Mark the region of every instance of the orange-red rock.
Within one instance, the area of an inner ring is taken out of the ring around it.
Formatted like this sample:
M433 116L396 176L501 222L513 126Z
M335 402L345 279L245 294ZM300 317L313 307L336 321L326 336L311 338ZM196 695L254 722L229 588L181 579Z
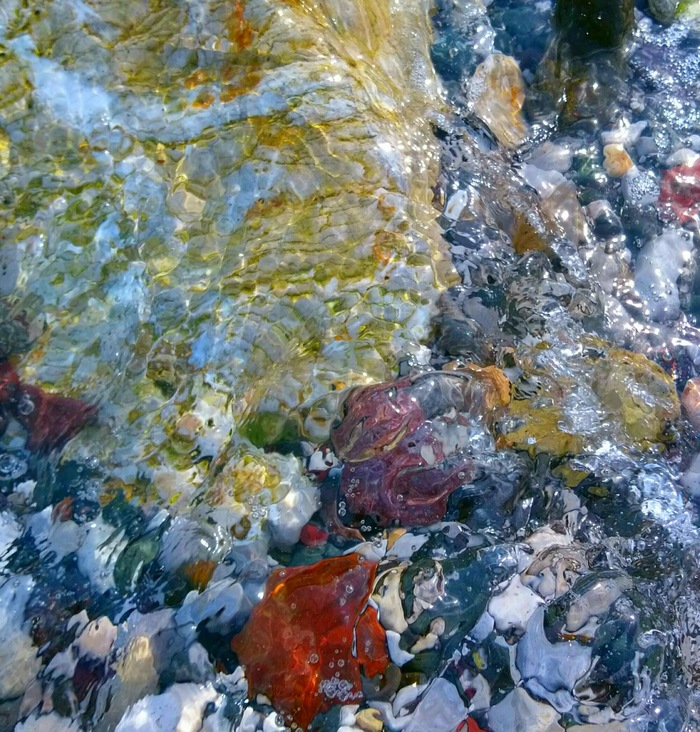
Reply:
M275 570L268 579L263 600L255 607L245 627L232 641L232 647L245 669L251 697L259 693L266 695L288 724L293 722L303 729L307 728L317 714L337 704L357 703L363 699L360 673L371 677L383 672L389 663L385 634L374 609L367 606L377 566L356 554L323 560L311 566Z

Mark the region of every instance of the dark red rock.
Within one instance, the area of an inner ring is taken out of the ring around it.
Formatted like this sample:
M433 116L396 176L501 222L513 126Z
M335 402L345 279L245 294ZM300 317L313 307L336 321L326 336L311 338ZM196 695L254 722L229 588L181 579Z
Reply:
M52 450L60 447L77 434L96 413L97 408L80 400L46 392L38 387L22 384L15 395L13 402L13 414L28 432L27 447L31 451Z
M355 462L375 457L390 449L407 434L415 430L426 418L422 407L407 389L412 383L408 377L394 382L375 385L354 390L348 397L345 404L346 415L341 424L332 431L331 438L336 453L346 461Z
M356 464L347 464L343 470L340 491L352 513L364 516L373 516L381 525L396 521L404 525L423 526L441 520L444 516L449 495L461 485L469 481L473 475L473 464L470 458L458 453L445 457L440 442L431 435L431 424L426 424L405 438L391 451L382 456ZM433 455L430 463L426 458L427 453Z

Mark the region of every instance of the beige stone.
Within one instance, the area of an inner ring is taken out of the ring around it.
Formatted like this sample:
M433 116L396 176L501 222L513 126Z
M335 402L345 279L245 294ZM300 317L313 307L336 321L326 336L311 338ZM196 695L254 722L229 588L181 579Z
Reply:
M607 173L614 178L619 178L625 175L634 165L633 161L625 149L623 145L614 143L606 145L603 150L604 158L604 166Z
M383 728L383 724L381 714L378 710L370 708L371 709L364 709L357 713L356 718L356 725L365 732L382 732Z
M685 415L696 430L700 430L700 377L688 380L681 397L681 402L683 409Z
M525 84L518 64L512 57L498 53L494 53L478 66L472 78L470 88L470 102L476 115L487 124L500 143L509 148L516 148L524 142L528 129L521 112L525 97Z

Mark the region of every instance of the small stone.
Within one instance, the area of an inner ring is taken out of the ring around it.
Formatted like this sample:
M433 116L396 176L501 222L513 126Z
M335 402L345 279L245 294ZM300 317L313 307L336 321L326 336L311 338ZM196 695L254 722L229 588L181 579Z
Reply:
M635 165L622 144L607 144L603 149L604 159L604 166L607 173L612 177L619 178L625 175Z
M181 732L194 732L201 729L204 716L209 705L215 704L219 700L219 696L211 684L201 685L190 683L178 683L171 686L162 694L145 696L130 707L116 727L116 732L137 732L144 729L177 730Z
M40 714L36 711L28 718L21 722L14 728L16 732L78 732L79 728L79 721L63 717L54 711L47 714Z
M528 159L528 163L542 170L549 171L555 171L562 174L567 172L571 167L573 160L573 153L571 149L565 145L557 144L548 141L533 150Z
M618 578L604 578L597 582L582 596L575 599L568 611L566 618L566 632L571 633L576 633L587 624L592 617L601 617L609 610L610 606L620 598L624 590L631 590L631 581L627 578L622 577Z
M648 124L646 121L642 121L630 124L627 120L621 120L619 124L612 130L602 132L601 139L604 145L616 144L625 145L634 145L639 139L643 131L647 128Z
M37 649L33 644L28 632L28 623L24 622L25 609L34 585L34 580L27 575L8 579L0 586L0 702L16 698L23 694L35 678L43 664L37 654Z
M414 654L408 652L399 647L401 636L394 631L386 630L387 645L390 657L393 663L400 667L413 660Z
M519 65L513 58L499 53L494 53L478 66L471 81L469 95L475 114L487 124L500 143L509 148L516 148L524 142L528 131L521 112L525 97L525 86Z
M178 436L188 441L194 441L203 426L202 420L196 415L192 413L187 413L181 417L177 424L176 431Z
M458 190L449 198L445 206L444 214L449 220L458 221L468 202L468 196L466 192L462 190Z
M530 618L543 602L541 598L522 584L517 574L502 592L491 598L488 607L488 612L494 618L497 629L501 632L512 630L524 632Z
M383 728L381 713L376 709L368 708L370 709L364 709L357 713L355 717L355 724L365 732L381 732Z
M679 4L679 0L649 0L649 8L653 17L662 24L669 24L673 22Z
M557 707L557 691L571 692L590 670L592 659L591 648L573 641L551 643L546 635L544 627L544 607L541 606L532 616L528 623L527 630L523 638L518 644L516 654L516 664L527 687L537 695L546 698Z
M455 686L443 678L437 678L432 683L418 705L412 719L406 728L406 732L424 732L428 730L435 732L453 732L466 717L467 710Z
M688 380L682 393L681 402L685 415L696 430L700 430L700 377L696 377Z
M489 729L493 732L563 732L563 728L558 723L559 715L550 705L535 701L523 688L517 687L500 702L491 709L488 714Z
M673 230L669 230L648 242L642 249L636 261L635 288L645 307L645 313L650 320L657 322L675 321L681 314L681 304L679 282L686 270L690 267L693 260L694 248L692 241L685 235Z
M666 166L670 167L679 166L694 166L700 159L700 154L689 148L680 148L670 155L668 157L665 162Z

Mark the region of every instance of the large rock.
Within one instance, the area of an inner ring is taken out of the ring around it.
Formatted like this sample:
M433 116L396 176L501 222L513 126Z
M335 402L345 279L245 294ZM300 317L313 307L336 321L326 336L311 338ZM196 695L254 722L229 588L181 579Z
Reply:
M83 435L83 453L101 456L126 484L150 475L163 498L189 497L206 472L208 463L234 435L230 453L240 457L239 438L266 445L292 436L326 437L335 402L327 394L349 385L387 379L399 354L427 337L430 303L452 272L434 228L430 186L436 174L439 153L430 123L441 104L429 57L429 3L256 0L192 3L183 0L125 5L111 0L88 0L84 6L61 0L22 20L9 12L0 39L7 50L0 63L0 106L5 121L8 168L1 179L4 237L18 253L20 275L12 298L17 310L44 315L48 327L18 368L24 379L101 403L103 430Z

